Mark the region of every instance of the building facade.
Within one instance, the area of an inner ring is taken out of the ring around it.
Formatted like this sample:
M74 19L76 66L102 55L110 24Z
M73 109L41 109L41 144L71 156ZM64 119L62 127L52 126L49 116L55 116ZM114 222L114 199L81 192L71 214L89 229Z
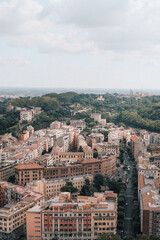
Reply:
M72 182L73 186L77 188L80 191L83 185L85 184L85 180L88 179L92 185L93 181L93 175L81 175L83 176L78 176L65 178L53 179L47 180L43 179L38 181L35 181L26 185L27 188L33 191L38 192L42 194L46 197L51 198L49 197L57 196L60 194L61 190L62 187L66 185L67 182Z
M112 177L115 175L116 171L116 155L114 155L110 157L105 159L85 159L81 161L78 161L74 163L66 164L57 164L57 166L53 167L45 168L44 171L44 178L46 179L50 179L66 177L82 175L90 174L94 176L98 173L101 173L107 176Z
M130 140L131 146L131 150L133 155L136 160L137 160L137 159L139 155L140 149L140 145L139 138L135 135L133 136L132 136Z
M88 239L89 240L97 240L104 233L116 233L117 215L117 195L112 192L99 193L95 193L94 197L78 196L77 201L71 200L70 193L62 193L57 197L51 200L47 206L43 208L39 207L35 207L31 209L27 212L27 240L34 240L38 239L42 240L50 240L54 238L58 238L60 240L67 240L71 239L82 240Z
M40 206L44 204L44 198L42 194L31 191L19 186L17 186L7 182L0 182L0 192L1 196L0 198L1 202L0 215L0 239L3 240L11 240L9 239L16 240L21 238L25 238L26 234L26 211L36 205Z
M20 164L14 167L15 169L15 180L16 184L18 184L24 186L27 184L25 183L33 182L35 180L39 180L43 178L44 168L44 166L37 164Z

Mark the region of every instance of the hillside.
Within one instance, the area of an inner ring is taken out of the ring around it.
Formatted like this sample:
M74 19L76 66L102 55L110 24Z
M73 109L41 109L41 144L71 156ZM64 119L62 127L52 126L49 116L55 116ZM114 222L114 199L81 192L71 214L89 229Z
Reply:
M0 103L0 109L4 116L0 118L0 134L4 134L6 132L12 132L16 136L19 130L18 124L19 120L19 112L15 111L15 109L8 113L6 110L6 108L9 103L16 107L41 107L43 111L32 123L33 127L35 127L35 130L43 128L47 128L52 121L57 120L69 120L69 118L75 119L79 119L81 118L85 119L89 126L93 126L93 121L90 117L90 112L97 112L101 113L103 118L107 118L107 122L113 122L125 126L130 126L136 128L145 129L156 132L160 132L160 96L156 96L146 97L139 99L116 94L108 94L103 95L105 101L97 101L98 94L78 94L74 92L69 92L60 94L54 93L46 94L41 97L27 98L27 97L14 100L9 100L4 103ZM111 115L108 114L110 111Z

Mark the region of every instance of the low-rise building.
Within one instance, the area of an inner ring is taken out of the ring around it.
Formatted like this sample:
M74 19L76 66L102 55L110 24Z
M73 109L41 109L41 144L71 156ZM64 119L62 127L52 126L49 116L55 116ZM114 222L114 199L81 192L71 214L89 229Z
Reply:
M0 182L0 187L1 197L0 220L0 239L6 240L13 239L11 240L16 240L20 238L21 237L25 237L26 233L26 211L36 205L40 205L44 204L44 198L42 194L33 192L24 188L11 184L7 182Z
M101 94L97 99L97 101L104 101L105 100Z
M76 127L74 128L78 128L81 132L82 131L85 129L86 125L84 120L70 120L70 125Z
M88 140L91 147L92 141L94 138L96 142L97 143L102 143L104 140L104 135L100 133L92 133L88 136Z
M32 120L32 111L30 110L21 110L20 113L20 120L23 121L31 122Z
M62 187L66 185L67 182L72 182L73 186L77 188L80 191L82 187L85 183L85 180L88 179L92 185L93 179L93 175L89 175L89 174L87 175L77 176L65 178L52 179L48 180L44 179L38 181L34 181L31 183L27 183L26 187L31 190L37 192L41 193L42 194L46 197L51 198L49 197L57 196L60 194L61 190Z
M86 146L88 146L86 141L84 137L82 135L78 135L77 138L77 148L78 150L81 146L82 148L82 149Z
M61 123L59 121L55 121L50 124L50 129L59 129L61 127Z
M160 144L150 144L149 146L148 144L147 151L150 152L153 156L157 156L160 155Z
M99 113L92 113L91 116L92 119L93 117L94 121L100 122L101 118L101 114Z

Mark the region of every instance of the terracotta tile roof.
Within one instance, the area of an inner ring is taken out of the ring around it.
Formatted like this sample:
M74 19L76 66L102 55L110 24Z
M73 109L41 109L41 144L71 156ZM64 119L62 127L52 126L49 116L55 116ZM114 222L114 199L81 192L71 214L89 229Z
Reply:
M34 163L36 164L20 164L14 167L14 168L19 170L30 169L44 169L44 166L42 166L38 164Z
M138 175L138 188L139 190L143 188L145 186L144 175L143 173L142 175Z
M135 142L139 141L139 138L135 135L131 137L131 139L134 143Z
M104 196L107 198L117 198L117 194L112 192L108 192L110 191L106 192L105 191Z
M142 198L143 210L149 210L153 211L160 210L159 200L160 201L158 194L157 196L153 191L148 191L142 194ZM158 201L158 203L156 203L155 197Z
M20 153L13 156L14 159L19 159L24 157L24 154Z

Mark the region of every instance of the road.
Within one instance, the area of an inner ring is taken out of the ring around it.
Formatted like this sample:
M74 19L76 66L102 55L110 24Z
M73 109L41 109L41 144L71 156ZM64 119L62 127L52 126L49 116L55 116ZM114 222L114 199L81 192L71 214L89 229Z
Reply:
M129 167L130 167L130 171L127 171L127 173L126 178L128 179L128 183L126 185L127 188L126 189L125 195L126 201L125 211L124 226L124 236L134 236L133 228L132 215L133 215L132 212L133 194L132 180L133 168L132 164L129 160L128 158L128 154L126 153L124 153L124 157L126 165Z

